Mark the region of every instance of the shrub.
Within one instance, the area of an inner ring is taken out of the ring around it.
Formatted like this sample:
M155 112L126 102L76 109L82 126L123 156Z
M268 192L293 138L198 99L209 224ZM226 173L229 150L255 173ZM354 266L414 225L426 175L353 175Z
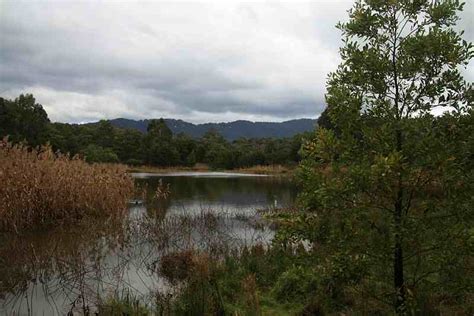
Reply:
M127 209L128 199L133 192L133 179L126 172L126 168L118 165L89 164L76 157L71 158L67 155L53 153L50 147L29 148L23 145L13 145L5 139L0 142L0 230L9 230L18 231L24 229L77 221L85 217L122 216Z
M194 253L190 250L188 251L178 252L165 255L161 258L160 267L160 274L164 276L170 283L175 284L181 282L185 280L189 277L192 272L194 264L193 259Z
M173 315L224 315L225 311L224 304L220 289L218 275L221 269L217 263L212 261L208 255L191 251L185 251L183 252L170 255L162 259L161 270L163 274L166 271L165 277L171 281L176 281L180 280L185 281L181 290L173 303ZM171 268L172 263L176 264L176 268Z
M87 146L83 152L86 161L90 163L118 163L119 159L117 155L112 149L108 148L103 148L103 147L91 144Z
M105 301L101 302L98 306L98 310L97 314L106 316L108 315L112 316L117 315L142 316L151 315L151 311L139 298L132 294L131 295L129 290L126 290L121 293L117 293L113 296L108 297Z
M138 159L132 159L134 158L127 160L126 163L127 165L134 166L138 166L143 165L143 161Z
M273 295L280 301L287 302L296 301L294 300L304 301L307 296L316 293L318 282L314 274L311 270L298 266L294 266L289 269L280 276L273 288Z

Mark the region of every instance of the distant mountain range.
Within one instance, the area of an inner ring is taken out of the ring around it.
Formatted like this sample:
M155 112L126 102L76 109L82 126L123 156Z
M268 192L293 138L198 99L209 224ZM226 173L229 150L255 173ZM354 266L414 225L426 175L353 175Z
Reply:
M174 119L165 119L165 122L174 134L184 133L194 138L198 138L202 136L208 131L212 129L216 130L228 140L233 140L244 137L247 138L261 138L272 137L277 138L290 137L300 133L313 130L316 124L316 119L298 119L281 122L254 122L241 120L227 123L214 123L196 124ZM145 133L150 120L137 120L118 118L110 120L112 125L121 128L129 128L138 130Z

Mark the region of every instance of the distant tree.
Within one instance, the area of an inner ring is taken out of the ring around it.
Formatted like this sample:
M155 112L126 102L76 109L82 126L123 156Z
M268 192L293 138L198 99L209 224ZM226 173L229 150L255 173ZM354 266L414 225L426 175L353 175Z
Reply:
M114 143L115 132L115 128L112 125L110 121L104 120L100 120L97 127L95 129L95 143L99 146L106 148L112 148Z
M196 162L196 153L195 155L196 142L190 137L183 133L180 133L174 138L173 142L175 145L176 149L179 154L179 164L185 166L193 166Z
M118 157L112 149L108 148L103 148L103 147L91 144L92 145L89 145L84 149L82 153L86 161L90 163L118 163L119 161Z
M120 160L125 163L129 163L135 165L143 164L143 152L142 143L144 137L142 133L137 130L131 129L118 129L115 133L114 146L114 150L117 154Z
M149 125L148 123L147 131L148 135L156 139L158 139L164 141L170 141L173 135L171 130L166 124L166 123L163 118L157 119L159 120L154 119L150 120Z
M201 147L204 152L203 162L208 164L211 168L216 169L230 169L234 167L234 158L232 154L230 145L225 139L217 130L211 129L202 137L201 142Z
M33 146L37 146L46 142L49 120L46 112L43 108L41 104L36 103L35 99L32 94L21 95L14 100L8 100L0 97L0 137L9 136L11 141L16 142L21 141L25 141Z
M265 157L263 151L263 146L259 145L256 141L251 139L242 138L235 140L232 144L232 150L235 163L235 167L248 167L256 165L261 165L265 164Z
M197 151L193 150L187 155L185 162L184 163L185 166L190 166L190 167L194 166L197 162L196 152Z
M293 223L298 223L282 232L289 239L310 239L321 252L320 273L332 273L330 279L339 281L332 289L333 298L348 292L362 293L360 300L387 301L398 314L418 312L417 307L430 305L436 310L432 300L440 295L465 308L474 284L469 264L472 260L472 245L474 174L472 166L472 117L473 95L472 84L463 80L457 66L465 66L473 55L473 45L461 39L461 34L453 28L458 18L456 13L464 7L458 0L433 1L421 0L371 1L357 1L350 13L350 21L338 25L343 33L342 62L337 71L329 76L327 92L327 120L322 120L315 140L305 146L301 174L303 186L301 197L305 209ZM443 108L453 111L440 119L431 114L434 108Z
M147 134L144 139L143 144L143 151L145 154L145 159L148 164L160 166L171 166L179 164L179 154L174 143L172 141L172 132L166 124L166 122L162 119L158 120L151 120L148 125Z
M290 139L274 139L266 139L264 150L266 164L287 164L290 162L293 148Z

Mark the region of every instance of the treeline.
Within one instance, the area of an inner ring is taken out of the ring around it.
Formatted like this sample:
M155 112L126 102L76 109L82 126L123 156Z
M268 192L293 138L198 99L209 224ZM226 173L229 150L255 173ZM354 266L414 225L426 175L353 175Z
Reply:
M300 158L298 153L305 134L299 134L291 138L240 139L230 142L217 132L212 129L199 139L194 139L187 135L182 133L174 135L162 119L151 121L146 134L132 129L123 129L117 128L107 121L101 121L95 124L77 124L51 123L46 112L30 93L11 100L0 98L0 137L8 136L11 142L26 142L30 145L36 146L48 143L52 146L53 150L74 155L78 154L82 156L89 162L98 162L123 163L131 165L148 165L164 167L177 166L193 166L197 163L204 163L215 169L229 169L271 164L292 165L297 164Z

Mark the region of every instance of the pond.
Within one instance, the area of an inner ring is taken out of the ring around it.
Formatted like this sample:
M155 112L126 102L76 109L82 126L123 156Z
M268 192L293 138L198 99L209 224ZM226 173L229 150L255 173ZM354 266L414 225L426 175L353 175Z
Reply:
M163 174L133 173L139 193L130 203L128 217L103 221L87 221L73 227L59 227L47 231L26 233L20 236L8 234L0 235L0 314L15 315L50 315L81 314L85 311L93 312L97 302L111 296L131 293L145 302L158 292L166 293L172 288L158 272L159 260L164 254L193 249L215 254L248 245L257 244L269 244L274 234L272 227L262 218L259 210L291 206L297 194L296 186L286 178L243 174L209 172L197 173L184 172Z

